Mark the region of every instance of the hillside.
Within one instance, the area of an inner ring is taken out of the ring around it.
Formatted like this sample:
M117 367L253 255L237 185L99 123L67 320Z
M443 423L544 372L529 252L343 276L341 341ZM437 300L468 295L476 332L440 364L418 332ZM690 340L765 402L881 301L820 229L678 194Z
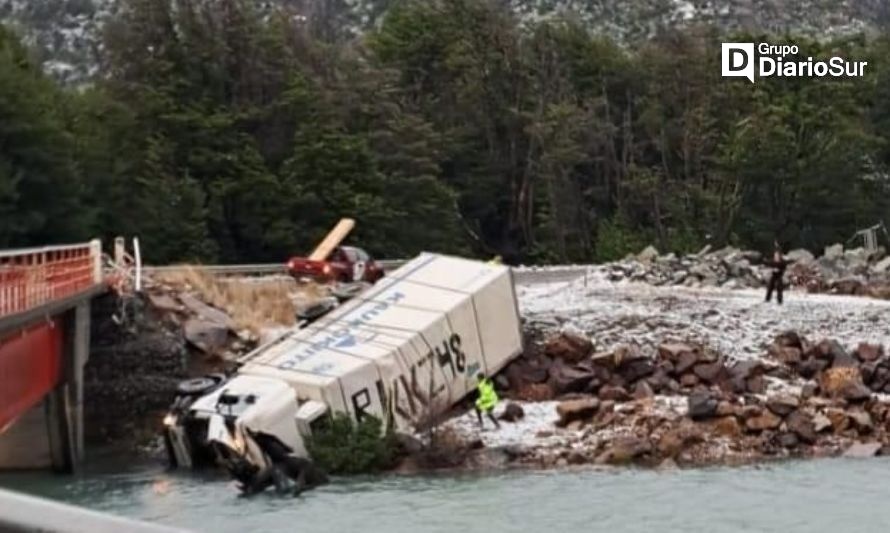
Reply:
M890 5L884 0L726 0L719 1L649 0L630 2L618 0L506 0L521 19L536 20L569 12L576 13L593 28L626 42L653 34L663 29L701 21L726 29L743 29L776 33L790 32L822 36L845 35L884 26L890 18ZM119 0L0 0L0 19L16 28L35 49L48 71L61 80L77 83L95 74L103 22L116 11ZM391 0L255 0L261 10L283 5L304 20L310 20L329 34L354 35L374 25L382 16Z

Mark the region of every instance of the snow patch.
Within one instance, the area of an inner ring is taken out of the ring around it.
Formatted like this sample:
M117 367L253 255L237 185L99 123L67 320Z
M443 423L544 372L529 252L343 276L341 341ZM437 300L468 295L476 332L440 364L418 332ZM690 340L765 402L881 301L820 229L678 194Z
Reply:
M600 350L608 350L622 344L636 343L642 346L655 346L666 339L691 340L707 344L735 360L763 357L766 347L778 333L791 329L814 340L832 337L851 349L860 342L890 345L890 301L850 296L840 296L788 291L783 306L764 302L764 291L751 289L736 290L713 288L659 287L633 282L610 282L594 272L572 282L523 287L518 290L521 311L527 324L547 329L555 327L580 329L590 336Z

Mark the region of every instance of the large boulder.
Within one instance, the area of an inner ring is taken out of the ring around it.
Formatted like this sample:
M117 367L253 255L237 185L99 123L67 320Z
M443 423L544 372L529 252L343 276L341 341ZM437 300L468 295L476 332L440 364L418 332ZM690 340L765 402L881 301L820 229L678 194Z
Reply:
M632 394L633 398L637 400L641 400L654 397L655 395L654 391L647 381L643 380L637 382L633 389Z
M723 416L715 421L713 428L716 434L725 437L735 439L740 437L742 433L741 427L736 417L734 416Z
M597 464L625 464L652 452L652 445L648 440L637 437L630 436L626 437L619 437L613 440L605 452L596 459Z
M788 365L795 365L801 362L802 358L801 348L790 346L783 346L774 344L770 346L768 351L771 356L781 362Z
M669 342L660 344L657 350L660 358L676 363L683 354L696 352L697 348L694 346L686 343L678 342Z
M549 374L547 367L540 366L536 366L524 361L520 361L508 366L505 372L511 388L518 388L526 384L542 383L548 380Z
M758 360L752 359L750 360L744 360L736 362L733 366L729 368L729 373L731 378L745 380L754 376L763 375L765 368L762 362Z
M545 346L544 350L547 355L556 359L561 359L568 363L575 363L584 360L591 354L593 347L592 341L579 333L566 331L548 340Z
M828 285L831 293L844 295L865 295L867 292L867 287L863 280L855 277L848 277L840 279L834 280Z
M877 455L882 446L879 442L872 442L870 443L854 443L843 453L843 457L852 458L870 458Z
M767 402L767 408L775 414L779 416L784 417L795 411L800 405L800 400L794 396L786 394L769 398Z
M199 300L193 296L188 294L181 294L179 297L180 302L187 308L191 315L204 321L213 323L231 330L236 328L234 322L228 314Z
M782 419L774 414L769 410L764 410L761 415L750 418L746 420L746 427L749 431L756 432L760 432L766 430L773 430L778 428L782 424Z
M708 392L697 392L687 396L688 416L694 420L702 420L710 418L716 415L717 409L719 403L718 399Z
M884 357L884 349L882 345L875 344L871 344L863 342L859 344L854 353L859 360L865 362L874 362Z
M600 399L604 401L626 402L632 399L630 395L624 387L618 386L606 385L601 388L598 394Z
M642 378L648 377L655 372L655 366L651 359L645 358L637 358L637 359L622 361L615 371L628 383L632 383Z
M561 401L556 408L559 418L558 425L565 426L577 420L589 420L596 414L600 406L599 399L592 397Z
M659 255L659 251L653 246L649 245L636 256L637 260L643 263L649 263L657 259Z
M863 402L871 398L872 391L861 382L851 382L844 386L841 393L842 397L849 402Z
M796 332L792 330L788 330L777 335L773 344L782 347L793 347L802 350L805 343L805 340Z
M823 258L824 257L827 260L837 260L842 258L844 254L844 249L843 244L838 243L825 247Z
M503 412L499 418L502 420L509 422L515 422L525 417L525 412L521 405L513 402L509 402L506 406Z
M722 359L712 363L701 363L693 367L694 374L702 381L709 384L714 384L720 382L728 377L728 373Z
M796 263L809 264L813 263L815 259L814 255L806 249L795 249L785 254L787 259L791 261Z
M870 414L862 409L852 409L847 413L849 418L853 423L859 433L870 433L874 428L874 423Z
M189 343L207 354L217 354L227 345L230 329L224 324L197 318L191 318L184 323L183 330L184 336Z
M890 272L890 256L889 256L882 259L873 265L872 264L871 270L875 273L880 274L884 274Z
M823 371L819 377L820 388L823 393L829 396L837 397L845 386L849 383L861 382L861 374L858 368L848 367L840 367L838 368L829 368Z
M594 372L579 369L562 364L553 364L549 370L549 380L548 382L557 394L564 394L572 392L580 392L584 391L596 376Z
M817 413L812 419L813 424L815 432L818 433L824 432L832 427L832 422L828 417L821 413Z
M812 417L802 411L798 410L788 415L785 421L787 426L788 430L792 432L802 441L809 444L813 444L817 439L817 432Z

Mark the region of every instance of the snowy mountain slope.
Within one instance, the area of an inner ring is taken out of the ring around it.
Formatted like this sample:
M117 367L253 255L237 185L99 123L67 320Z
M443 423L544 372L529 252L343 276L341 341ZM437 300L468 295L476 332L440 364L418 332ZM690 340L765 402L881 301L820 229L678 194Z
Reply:
M789 31L811 35L830 36L853 33L886 26L890 20L890 0L635 0L503 0L524 20L536 20L568 12L576 13L594 29L624 41L650 35L662 29L700 20L726 28L779 33ZM46 69L61 79L75 83L89 78L95 71L103 22L115 12L118 0L0 0L0 20L16 28L36 50ZM324 18L338 33L355 34L376 24L392 0L256 0L260 9L283 5L313 19Z

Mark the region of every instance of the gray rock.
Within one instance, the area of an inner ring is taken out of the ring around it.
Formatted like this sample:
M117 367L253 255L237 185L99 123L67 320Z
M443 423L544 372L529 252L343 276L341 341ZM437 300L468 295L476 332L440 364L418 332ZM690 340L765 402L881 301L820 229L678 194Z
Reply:
M890 269L890 256L888 256L876 263L877 264L872 265L871 270L876 273L887 273Z
M637 260L644 263L648 263L653 261L659 256L659 252L653 245L649 245L636 256Z
M691 394L687 399L689 417L695 420L701 420L713 417L716 413L719 401L709 393L705 392L698 392Z
M218 323L195 318L187 320L183 328L184 335L187 341L204 352L210 354L216 353L226 345L230 331L228 327Z
M844 254L844 248L842 244L838 243L826 247L824 251L823 257L828 260L837 260L842 258Z
M852 458L868 458L876 456L881 448L881 444L873 442L871 443L854 443L843 453L843 457Z
M813 263L815 259L814 255L806 249L796 249L791 251L786 254L787 259L796 263L809 264Z
M814 429L816 433L820 433L832 427L831 420L823 414L819 413L812 418Z
M809 415L801 411L795 411L786 418L786 423L789 431L793 432L802 441L809 444L814 443L817 439L817 434L813 420Z
M516 403L510 402L506 406L503 413L498 417L502 420L509 422L515 422L523 418L524 418L525 414L522 406Z
M768 409L777 415L783 417L788 415L795 411L799 407L800 403L799 399L797 397L790 395L781 395L767 399L767 405Z
M558 424L564 426L576 420L580 420L592 418L599 409L600 403L598 399L594 397L584 398L564 401L558 404L556 408L558 414L560 418Z
M228 314L203 302L188 294L183 294L178 297L184 306L197 317L207 321L216 323L230 329L235 329L234 323Z

